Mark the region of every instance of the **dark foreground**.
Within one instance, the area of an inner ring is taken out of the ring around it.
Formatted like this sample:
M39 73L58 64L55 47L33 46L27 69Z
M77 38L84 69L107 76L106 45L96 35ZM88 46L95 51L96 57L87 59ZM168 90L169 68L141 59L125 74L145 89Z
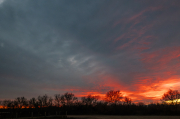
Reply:
M115 116L101 115L68 115L67 118L74 119L180 119L180 116Z
M12 118L1 118L4 119L180 119L180 116L120 116L104 115L71 115L65 116L66 115L62 116L55 116L39 117L32 117L34 118L30 117L26 117Z

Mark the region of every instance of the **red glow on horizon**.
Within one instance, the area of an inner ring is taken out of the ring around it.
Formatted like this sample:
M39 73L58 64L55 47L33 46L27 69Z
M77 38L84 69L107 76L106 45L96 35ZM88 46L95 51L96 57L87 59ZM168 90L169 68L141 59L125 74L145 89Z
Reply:
M0 104L0 109L7 109L7 106L1 106Z
M178 87L180 84L180 78L174 77L174 78L172 77L163 81L161 80L153 82L149 82L152 80L150 79L141 80L141 83L137 84L135 84L132 86L137 88L135 89L138 91L129 91L128 88L130 87L124 87L124 86L119 84L116 80L110 79L106 77L108 79L103 82L105 83L100 84L100 88L109 87L110 87L115 90L121 89L123 89L119 91L121 91L123 96L126 96L130 98L135 102L144 100L160 101L161 98L163 94L169 90L170 88L173 89L178 89ZM81 97L86 96L91 94L93 96L98 96L102 97L99 99L104 99L106 93L99 91L90 91L86 90L86 92L83 92L77 95L79 97Z

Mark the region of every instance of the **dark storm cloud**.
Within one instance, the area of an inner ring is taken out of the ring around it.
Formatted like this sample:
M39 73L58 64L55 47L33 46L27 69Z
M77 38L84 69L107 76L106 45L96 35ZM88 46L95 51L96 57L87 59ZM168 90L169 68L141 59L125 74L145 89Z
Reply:
M180 42L179 38L180 22L179 0L168 1L156 0L147 1L125 0L121 1L117 0L111 1L106 0L96 1L86 1L82 0L72 1L52 0L54 1L44 0L6 0L0 4L0 60L0 71L1 90L7 91L7 95L1 95L1 98L10 97L10 90L16 91L18 95L25 95L25 91L30 98L35 93L36 95L44 93L52 94L62 92L67 88L72 87L78 88L76 91L92 89L94 90L102 83L108 82L110 80L121 84L128 87L130 91L138 89L133 85L138 81L149 77L153 80L157 79L157 70L159 75L163 74L157 67L164 66L166 63L173 66L177 65L178 60L176 58L177 52L168 60L163 63L159 63L165 55L171 51L174 52L178 50L171 47L179 47ZM102 86L100 90L104 93L111 88L113 84L108 87ZM176 75L179 71L178 68L173 69ZM165 73L169 71L162 69ZM128 89L122 86L121 89ZM164 50L169 46L169 50ZM35 90L33 94L32 88ZM91 82L87 80L92 80Z

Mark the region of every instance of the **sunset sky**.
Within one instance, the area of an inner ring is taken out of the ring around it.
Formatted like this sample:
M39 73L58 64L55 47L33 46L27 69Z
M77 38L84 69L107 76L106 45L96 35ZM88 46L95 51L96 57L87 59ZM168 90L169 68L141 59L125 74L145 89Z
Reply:
M24 96L29 99L30 98L46 94L53 97L56 94L63 94L66 92L74 93L78 98L90 94L103 96L108 90L120 90L124 96L128 96L134 101L142 101L144 102L159 101L164 92L171 88L171 89L180 91L180 0L0 0L0 99L14 99L20 96Z

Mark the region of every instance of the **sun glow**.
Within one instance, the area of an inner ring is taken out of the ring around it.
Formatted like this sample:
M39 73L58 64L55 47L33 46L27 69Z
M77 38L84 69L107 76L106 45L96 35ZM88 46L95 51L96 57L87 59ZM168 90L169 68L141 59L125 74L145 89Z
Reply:
M173 99L175 100L170 100L164 102L171 104L169 103L180 103L180 99Z
M5 106L2 106L1 104L0 109L7 109L9 107Z
M22 106L21 109L28 108L36 108L33 106ZM0 105L0 109L9 109L7 108L9 107L5 106ZM21 108L19 107L13 107L16 109L17 108ZM39 107L40 109L40 106Z

